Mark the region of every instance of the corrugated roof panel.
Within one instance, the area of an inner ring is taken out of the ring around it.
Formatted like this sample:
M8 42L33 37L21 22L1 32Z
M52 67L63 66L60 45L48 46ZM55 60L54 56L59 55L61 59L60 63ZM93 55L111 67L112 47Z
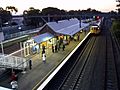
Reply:
M77 18L73 18L73 19L66 20L62 20L57 22L51 22L47 23L48 26L52 28L55 32L63 34L72 35L73 35L81 30L86 27L89 26L89 23L82 23L81 21L81 29L80 27L80 23L78 19Z
M78 23L74 25L72 25L70 26L59 30L56 32L63 34L72 35L78 32L79 30L80 32L79 23Z
M41 34L37 36L33 37L31 38L33 38L35 42L39 44L40 43L48 40L54 37L55 36L49 33L43 33L45 34Z
M51 27L55 32L59 30L70 26L75 24L79 23L79 20L75 18L73 19L67 20L63 20L56 22L48 22L47 25Z

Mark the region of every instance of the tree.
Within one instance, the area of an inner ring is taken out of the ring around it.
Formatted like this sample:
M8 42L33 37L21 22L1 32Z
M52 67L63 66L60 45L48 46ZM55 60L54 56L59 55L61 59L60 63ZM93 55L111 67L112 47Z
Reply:
M10 12L5 10L1 7L0 8L0 16L1 22L2 24L8 22L10 19L11 21L12 16Z
M30 7L28 10L24 10L23 14L26 25L39 26L40 18L38 17L40 14L41 13L39 9L35 9L34 7Z
M119 9L115 9L118 10L118 13L120 13L120 0L117 0L115 1L119 3L115 6Z
M90 8L87 9L88 13L89 12L93 10Z
M46 7L48 8L43 8L42 11L42 15L49 15L47 14L52 15L61 15L61 13L60 9L52 7Z
M18 11L18 9L16 7L12 6L7 6L6 9L8 12L10 10L13 14L13 10L16 14Z
M29 10L29 11L34 10L36 9L34 7L30 7Z
M1 6L0 9L0 11L3 11L4 10Z
M65 19L65 17L61 17L61 15L67 15L67 11L63 10L64 9L61 10L57 8L53 7L46 7L48 8L43 8L41 14L44 15L49 15L50 17L50 21L57 21L63 19ZM46 19L47 21L47 18Z

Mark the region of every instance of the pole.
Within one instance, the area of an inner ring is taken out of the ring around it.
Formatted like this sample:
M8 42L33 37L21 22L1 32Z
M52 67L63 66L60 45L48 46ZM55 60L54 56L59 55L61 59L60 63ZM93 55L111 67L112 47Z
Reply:
M1 33L2 31L2 24L1 15L0 17L0 23ZM1 44L2 54L4 54L3 46L2 41L1 39Z
M0 26L2 32L2 20L0 15Z
M22 42L20 42L20 46L21 52L21 57L23 57L22 48Z
M3 42L2 41L4 40L4 36L2 28L2 20L0 15L0 25L1 31L0 32L2 32L1 45L2 53L3 59L3 63L5 66L5 58L4 53Z
M2 55L4 55L4 52L2 40L1 43Z
M50 15L48 13L48 22L50 22Z
M0 38L1 40L1 46L3 59L3 63L5 66L5 58L4 53L3 42L2 41L4 40L4 36L2 28L2 20L0 15L0 25L1 31L0 32L2 32L2 36L1 34L2 37Z
M40 44L38 44L39 46L38 53L39 51L38 55L39 53L39 60L40 58Z
M22 42L20 42L20 47L21 53L21 57L23 69L23 73L22 71L23 74L26 73L24 69L24 65L23 58L22 46ZM25 61L25 63L26 63L26 62Z
M1 46L3 59L3 63L5 64L5 62L4 59L5 61L4 54L3 44L1 40Z
M81 16L80 18L80 29L81 27Z

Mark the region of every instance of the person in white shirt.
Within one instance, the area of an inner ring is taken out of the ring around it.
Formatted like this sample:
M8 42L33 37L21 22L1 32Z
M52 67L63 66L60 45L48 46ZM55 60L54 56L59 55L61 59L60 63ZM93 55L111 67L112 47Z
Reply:
M42 55L42 59L45 64L46 62L46 56L44 52Z
M12 87L13 90L17 90L18 86L17 81L13 80L11 83Z

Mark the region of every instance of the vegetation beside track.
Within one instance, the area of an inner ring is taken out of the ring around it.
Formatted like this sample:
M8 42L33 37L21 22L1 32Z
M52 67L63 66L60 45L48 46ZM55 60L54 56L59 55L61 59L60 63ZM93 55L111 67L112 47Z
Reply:
M111 32L112 30L112 32L116 37L120 45L120 20L114 20L112 23Z

